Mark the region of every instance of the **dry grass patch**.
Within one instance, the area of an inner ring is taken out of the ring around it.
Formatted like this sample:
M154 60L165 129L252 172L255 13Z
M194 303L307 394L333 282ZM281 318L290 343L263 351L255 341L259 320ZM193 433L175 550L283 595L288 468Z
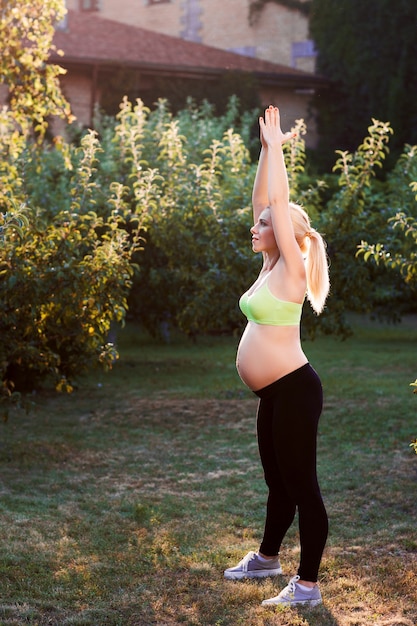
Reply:
M380 392L373 377L368 386L364 372L346 368L354 378L333 383L330 368L322 367L327 393L319 440L319 471L331 529L320 575L324 605L312 609L262 608L261 600L276 594L296 571L299 556L297 526L291 527L281 553L285 575L272 580L241 582L224 581L223 570L259 544L263 525L266 493L257 450L255 423L256 398L223 393L185 399L168 387L145 398L137 393L132 379L122 386L83 387L71 397L40 395L34 413L16 415L4 429L5 438L0 449L0 538L0 626L182 626L417 626L417 546L415 537L417 460L409 448L405 433L416 425L409 405L390 382Z

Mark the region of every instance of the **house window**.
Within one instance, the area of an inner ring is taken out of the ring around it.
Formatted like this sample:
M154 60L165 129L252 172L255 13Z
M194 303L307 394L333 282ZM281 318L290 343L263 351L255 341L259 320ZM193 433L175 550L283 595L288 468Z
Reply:
M292 67L296 67L298 58L312 57L313 58L317 56L317 52L315 48L313 40L307 40L299 42L292 42Z
M100 9L100 0L80 0L80 10L83 11L99 11Z
M237 54L250 57L255 58L255 47L253 46L243 46L239 47L235 47L226 49L231 52L233 52Z
M55 27L57 31L58 30L64 31L67 29L68 23L68 13L67 13L60 22L56 23Z

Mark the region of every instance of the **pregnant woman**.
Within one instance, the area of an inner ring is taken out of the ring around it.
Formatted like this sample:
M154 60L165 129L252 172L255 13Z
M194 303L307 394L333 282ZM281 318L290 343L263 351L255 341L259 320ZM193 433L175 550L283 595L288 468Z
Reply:
M242 381L260 398L257 415L258 444L266 482L269 490L263 539L258 552L250 552L235 566L224 571L226 579L258 578L282 573L279 557L281 543L298 510L301 551L298 572L277 596L263 601L262 605L288 605L307 604L313 606L322 602L317 582L319 568L328 533L328 520L317 479L316 464L317 429L323 401L321 381L303 351L300 340L300 320L303 303L306 296L317 315L322 311L329 289L328 267L324 241L319 233L311 227L308 215L301 207L289 201L289 187L282 146L292 135L281 131L279 110L271 105L260 119L261 152L253 190L254 225L251 229L253 251L263 253L263 264L259 276L247 292L241 297L240 306L248 321L239 345L237 356L237 368Z

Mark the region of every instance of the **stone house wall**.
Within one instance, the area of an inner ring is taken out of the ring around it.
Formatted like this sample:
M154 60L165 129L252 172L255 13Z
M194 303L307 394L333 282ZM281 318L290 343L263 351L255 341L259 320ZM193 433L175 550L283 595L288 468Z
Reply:
M308 18L300 12L272 2L266 4L253 25L249 23L250 0L67 0L67 9L95 11L102 17L207 45L293 67L309 72L315 72L315 58L314 49L308 35Z

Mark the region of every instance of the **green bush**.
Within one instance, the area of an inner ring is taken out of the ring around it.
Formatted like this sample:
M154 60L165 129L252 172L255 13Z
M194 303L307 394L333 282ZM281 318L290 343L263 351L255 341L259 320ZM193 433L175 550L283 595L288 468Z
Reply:
M202 116L194 110L182 113L178 119L166 117L164 123L158 127L156 164L158 168L158 199L151 216L151 225L147 237L147 242L139 261L140 271L131 297L132 311L154 335L167 326L177 327L193 337L200 332L230 332L238 326L241 319L236 304L239 294L251 280L255 266L249 250L249 231L251 216L250 191L253 172L248 151L240 135L220 119L216 121L212 113Z
M388 196L392 210L385 223L385 230L382 235L383 243L370 244L366 241L362 241L358 248L358 255L363 255L365 260L372 259L377 266L382 265L394 269L415 294L417 289L417 208L417 146L406 145L403 153L400 157L394 169L389 176Z
M134 269L131 260L133 252L140 248L141 238L139 232L145 225L142 218L127 211L121 198L120 185L114 184L108 191L108 216L100 216L92 210L96 201L96 196L101 194L94 177L99 146L95 133L90 132L83 138L81 147L73 152L78 163L70 180L70 191L67 208L57 208L54 214L40 207L34 207L26 213L27 222L18 232L13 223L5 233L0 250L1 337L0 359L4 393L8 394L14 390L28 390L36 387L46 378L53 380L57 389L71 391L73 379L98 361L109 368L117 354L114 346L107 341L112 322L123 322L126 313L128 292L131 286ZM11 196L15 190L18 177L11 176L8 187ZM7 211L2 219L7 222ZM24 152L28 157L29 145Z
M260 259L251 251L249 230L252 224L251 192L256 165L250 157L251 129L257 112L240 113L237 98L231 98L226 114L218 117L207 102L198 108L192 101L174 117L167 102L160 100L152 112L139 100L133 104L125 98L116 118L97 116L97 131L87 131L71 144L57 137L52 144L41 146L18 133L12 123L4 124L10 139L0 147L0 211L11 218L15 206L28 205L30 227L7 231L0 249L2 310L2 374L9 388L36 386L46 376L53 376L58 389L70 389L75 376L99 361L108 366L117 355L107 339L113 322L122 322L128 314L155 335L167 336L176 328L193 338L199 333L239 333L245 323L237 304L240 294L249 286L260 266ZM374 120L368 135L354 153L339 152L333 176L321 181L310 175L303 137L305 126L301 119L296 125L297 139L285 147L293 200L305 204L317 229L326 237L331 265L331 293L325 313L317 318L306 305L303 317L303 333L313 337L318 331L345 336L349 331L344 314L349 310L392 313L402 301L410 308L409 289L393 269L362 264L356 257L358 244L386 231L386 223L402 206L414 211L415 200L409 188L415 173L414 151L406 154L385 181L377 180L375 171L382 167L391 131L389 125Z
M16 132L21 132L24 138L28 133L35 133L40 141L45 137L50 116L57 116L69 121L73 119L71 114L69 105L62 93L59 78L65 71L60 66L48 62L53 45L53 39L56 25L64 18L66 11L64 0L8 0L0 4L0 38L1 44L0 67L1 84L8 87L8 106L15 125ZM2 128L2 141L4 136Z
M386 231L387 220L395 215L400 206L407 210L414 211L416 204L409 190L409 172L401 165L403 156L393 172L384 181L376 177L377 172L382 170L392 130L389 124L374 120L368 129L368 134L355 152L339 151L334 171L338 173L338 188L331 190L321 210L320 217L321 226L329 245L332 287L328 307L334 315L344 315L346 309L375 315L398 321L403 313L415 311L417 304L410 289L393 269L382 265L365 267L363 263L355 261L358 245L370 238L380 238Z

